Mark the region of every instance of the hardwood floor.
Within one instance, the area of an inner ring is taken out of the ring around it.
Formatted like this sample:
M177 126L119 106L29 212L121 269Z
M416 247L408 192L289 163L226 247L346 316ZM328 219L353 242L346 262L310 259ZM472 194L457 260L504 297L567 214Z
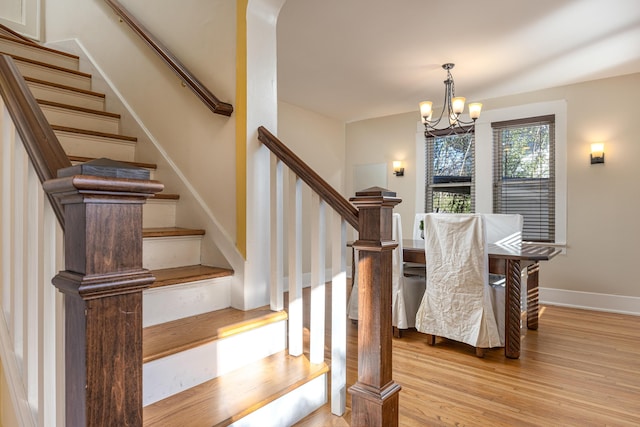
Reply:
M640 426L640 317L551 306L541 308L539 331L528 331L523 341L521 358L517 360L506 359L503 349L488 350L482 359L475 357L473 348L462 344L440 339L434 347L427 346L424 334L407 330L400 339L394 339L393 348L394 379L403 387L400 393L400 426ZM350 426L350 416L336 417L331 415L329 407L325 406L296 425L308 427L323 426ZM357 376L357 326L348 322L348 384L353 384Z

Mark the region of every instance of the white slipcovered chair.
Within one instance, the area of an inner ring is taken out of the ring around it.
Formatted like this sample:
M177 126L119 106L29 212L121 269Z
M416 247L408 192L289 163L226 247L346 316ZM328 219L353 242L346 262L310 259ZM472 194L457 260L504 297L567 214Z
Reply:
M523 221L523 216L519 214L482 214L485 219L485 224L487 232L487 243L491 244L511 246L520 246L522 243ZM504 310L505 292L505 276L496 274L489 274L489 284L491 285L492 297L496 311L496 319L503 338L504 336L505 314ZM522 300L522 309L526 309L526 286L522 286L522 290L524 294Z
M481 357L485 348L504 346L504 335L500 333L491 289L488 282L488 255L485 224L483 216L479 214L427 214L425 218L425 244L427 267L426 289L416 316L416 330L430 335L429 344L435 344L435 337L439 336L466 343L476 348L476 354Z
M420 230L420 224L422 220L423 222L425 214L427 213L417 213L415 216L413 227L413 240L418 240L423 239L423 230Z
M399 329L407 329L415 326L415 316L421 299L424 292L425 282L423 278L404 277L402 238L402 227L400 214L394 212L392 227L392 239L398 242L398 246L393 250L392 259L392 327ZM358 258L356 253L355 261L356 263L355 272L355 276L349 300L348 309L348 317L353 320L358 320L358 307L357 264Z

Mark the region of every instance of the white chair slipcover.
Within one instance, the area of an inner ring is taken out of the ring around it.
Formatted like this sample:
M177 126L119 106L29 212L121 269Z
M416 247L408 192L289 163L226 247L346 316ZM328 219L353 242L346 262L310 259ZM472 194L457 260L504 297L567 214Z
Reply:
M404 277L403 266L402 231L401 217L399 213L394 213L392 221L392 239L398 242L398 246L393 250L392 257L392 325L400 329L406 329L415 326L415 315L424 292L425 284L424 278L412 278ZM358 320L358 307L357 264L358 258L356 252L356 266L355 270L356 272L349 300L348 311L348 317L353 320Z
M491 244L512 245L520 245L522 242L523 220L523 216L519 214L481 214L485 218L485 222L487 237L487 243Z
M427 264L426 289L416 316L416 329L421 332L436 336L444 337L469 344L477 348L487 348L503 346L504 342L497 323L488 278L488 256L484 218L478 214L427 214L425 218L425 245Z
M422 230L420 230L420 222L423 220L426 213L417 213L415 216L413 228L413 235L412 239L415 240L419 240L423 238L422 235Z
M519 214L482 214L485 219L485 224L487 232L487 243L492 244L512 246L520 246L522 243L523 221L523 216ZM489 274L489 278L497 321L502 341L504 341L504 336L505 314L504 310L505 292L505 279L504 275ZM522 300L526 304L526 286L523 286L524 296Z

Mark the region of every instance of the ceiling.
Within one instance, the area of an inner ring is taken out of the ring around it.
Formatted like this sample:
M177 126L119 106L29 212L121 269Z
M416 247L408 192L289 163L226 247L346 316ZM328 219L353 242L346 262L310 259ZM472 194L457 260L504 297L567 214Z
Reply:
M460 0L453 2L441 0L291 0L285 3L278 18L278 94L283 101L347 122L417 110L420 100L433 100L435 105L442 105L446 73L440 66L448 61L457 64L453 71L457 96L465 96L469 102L602 78L640 72L640 1L636 0Z

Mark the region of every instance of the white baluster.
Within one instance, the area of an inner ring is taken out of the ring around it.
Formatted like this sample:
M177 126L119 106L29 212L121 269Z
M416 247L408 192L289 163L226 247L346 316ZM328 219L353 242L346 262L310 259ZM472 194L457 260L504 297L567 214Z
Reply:
M331 309L332 317L331 348L331 410L333 414L340 416L344 415L346 404L346 322L347 318L346 309L347 301L346 292L346 221L333 211L331 228L332 266L332 296Z
M310 326L310 363L322 363L324 358L325 314L325 273L326 241L325 208L326 204L316 193L312 193L312 197L311 218L312 216L311 235L311 281Z
M289 188L289 221L288 243L289 265L288 285L289 297L289 353L294 356L300 356L303 352L303 307L302 284L302 180L290 171Z
M275 156L271 155L271 190L273 197L271 197L271 237L270 241L271 249L271 287L270 304L271 310L280 311L284 309L283 298L283 272L284 254L283 250L284 230L284 189L283 172L284 166L282 161L277 160Z

